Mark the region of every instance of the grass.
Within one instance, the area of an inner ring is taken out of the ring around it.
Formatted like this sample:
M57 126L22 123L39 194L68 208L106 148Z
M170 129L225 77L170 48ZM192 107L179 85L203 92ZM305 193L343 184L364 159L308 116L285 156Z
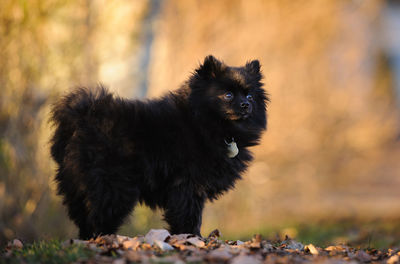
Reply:
M322 247L326 247L330 245L345 244L354 247L383 249L400 247L400 219L377 221L371 221L365 222L352 219L342 219L344 220L326 221L322 221L306 223L287 223L277 226L271 227L267 227L244 234L239 234L228 236L223 238L226 239L236 240L234 239L246 240L250 239L252 234L259 233L265 238L272 241L283 240L286 235L304 244L313 244Z
M57 240L53 240L49 241L45 241L35 242L33 244L29 244L25 245L22 249L14 249L11 254L11 257L7 259L7 263L19 263L23 262L30 263L70 263L78 261L82 261L90 259L95 253L82 245L72 244L74 245L63 246L62 242ZM4 259L0 259L0 263L6 263Z
M334 244L346 244L353 247L382 249L387 248L400 247L400 222L397 220L393 222L383 222L375 221L364 223L359 223L345 220L340 222L331 222L321 223L317 225L299 225L297 239L306 243L314 243L321 246L326 246Z

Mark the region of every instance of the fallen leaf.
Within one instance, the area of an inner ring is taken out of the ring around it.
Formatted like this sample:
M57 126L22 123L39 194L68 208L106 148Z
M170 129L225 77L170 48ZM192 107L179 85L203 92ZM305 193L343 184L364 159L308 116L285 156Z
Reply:
M116 238L118 243L121 244L125 241L131 239L129 237L120 235L117 235Z
M115 242L117 242L116 240L116 236L114 235L106 235L102 236L102 238L105 242L106 245L113 245L115 240Z
M188 242L193 245L197 247L201 248L205 247L205 243L197 237L190 237L192 238L188 238L187 241Z
M388 259L386 263L389 264L393 264L398 263L400 262L400 258L399 255L394 255L392 256Z
M166 239L166 243L167 242L171 244L173 244L177 243L182 244L186 243L186 239L190 237L191 236L193 235L191 234L174 234L176 235L172 235Z
M144 250L150 250L148 251L152 250L152 245L151 245L148 243L142 243L140 248Z
M261 248L261 243L259 242L253 242L250 244L250 248L254 249L258 249Z
M130 240L124 241L122 244L123 248L127 249L136 250L137 248L141 243L139 239L135 237L136 238L134 238Z
M236 245L241 246L239 245L243 245L246 243L242 242L244 241L238 240L236 241Z
M166 251L173 250L174 248L172 246L165 242L158 240L154 240L154 244L160 248L161 250Z
M291 249L298 250L300 251L304 249L304 245L301 243L294 240L286 240L282 242L282 246L286 249Z
M155 240L158 240L164 242L170 235L170 234L167 230L163 229L152 229L146 234L145 238L145 242L151 245L153 245Z
M181 251L187 250L188 248L189 247L183 244L175 243L171 245L173 245L173 246Z
M255 242L261 242L262 240L262 238L260 234L257 234L253 236L252 241Z
M8 242L7 248L13 249L12 248L16 249L20 249L23 248L23 243L18 239L14 239L10 242Z
M217 229L213 230L208 236L208 238L215 237L220 237L221 235L220 231Z
M274 249L273 245L269 243L263 243L263 248L267 249L269 251L273 251Z
M319 253L315 246L312 244L308 244L310 245L307 245L304 247L304 251L308 251L313 255L318 255Z
M178 249L181 250L185 250L186 248L187 241L186 239L192 234L180 234L178 235L172 235L166 239L166 242Z
M330 246L324 249L327 251L345 251L346 249L345 247L338 245L340 246Z

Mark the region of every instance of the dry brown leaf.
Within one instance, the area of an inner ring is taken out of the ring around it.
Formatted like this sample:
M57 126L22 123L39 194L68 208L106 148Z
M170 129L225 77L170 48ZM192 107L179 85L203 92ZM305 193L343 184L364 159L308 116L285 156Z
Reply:
M242 242L244 241L238 240L236 241L236 245L241 246L239 245L243 245L246 243Z
M315 246L312 244L308 244L310 245L307 245L304 247L304 251L308 251L313 255L318 255L319 253Z
M300 251L304 249L304 245L301 243L294 240L286 240L282 242L282 244L283 248L287 249L291 249L298 250Z
M386 263L389 264L391 264L400 263L400 259L399 255L394 255L392 256L388 259Z
M174 248L169 244L165 242L158 240L154 240L154 244L160 248L161 250L166 251L173 250Z
M170 234L167 230L163 229L152 229L146 234L145 238L145 242L151 245L153 245L155 240L158 240L164 242L170 235Z
M153 246L147 243L142 243L140 247L140 249L145 250L151 251L153 248L151 247Z
M115 241L117 244L116 235L105 235L103 236L102 237L102 238L104 241L106 245L108 245L112 246L114 243Z
M117 235L116 234L116 239L119 244L121 244L125 241L130 240L131 238L127 236Z
M177 243L172 244L174 247L182 251L187 249L187 246L183 244Z
M193 245L197 247L201 248L205 247L205 243L197 237L190 237L192 238L188 238L187 241L188 242Z
M172 235L166 239L166 242L173 245L174 244L179 243L177 244L182 244L186 243L187 238L188 238L194 235L191 234L174 234L176 235Z
M274 250L274 246L272 244L268 243L263 243L263 248L264 248L268 251L270 252Z
M127 249L136 250L139 246L141 243L141 241L137 238L136 237L130 240L124 241L122 244L123 248Z
M259 242L253 242L250 244L250 248L254 249L258 249L261 248L261 243Z
M9 242L8 245L9 248L15 248L19 249L23 248L23 243L18 239L13 239L13 241Z
M209 234L207 238L216 237L217 237L217 238L221 236L221 234L219 230L217 229L214 230Z
M255 242L261 242L262 240L262 238L260 234L257 234L253 236L252 241Z
M324 249L327 251L339 251L341 252L346 250L348 248L346 248L342 246L338 245L339 246L329 246Z

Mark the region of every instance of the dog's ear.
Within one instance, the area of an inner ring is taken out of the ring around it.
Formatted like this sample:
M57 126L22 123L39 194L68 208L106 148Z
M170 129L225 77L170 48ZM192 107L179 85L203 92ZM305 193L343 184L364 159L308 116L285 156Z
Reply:
M247 63L246 63L245 67L248 72L252 74L259 74L260 72L260 64L258 60L254 60L252 61L251 61Z
M260 69L260 64L258 60L252 60L254 61L247 62L245 66L245 69L252 77L258 81L260 81L262 77L262 75Z
M217 77L220 73L222 73L225 67L224 64L213 56L211 55L207 55L209 56L205 57L204 61L196 71L196 73L200 76L204 78L213 78Z

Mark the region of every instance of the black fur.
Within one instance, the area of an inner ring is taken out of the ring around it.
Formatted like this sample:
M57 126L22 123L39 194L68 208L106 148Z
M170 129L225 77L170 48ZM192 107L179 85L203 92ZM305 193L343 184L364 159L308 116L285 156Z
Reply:
M101 86L94 89L79 88L64 97L54 106L51 119L56 128L52 141L51 153L58 166L56 181L58 185L58 193L62 196L70 217L79 228L81 238L87 238L101 234L115 233L137 202L146 204L152 208L162 208L171 233L191 233L200 235L203 208L206 200L213 200L226 191L232 188L252 159L248 147L256 145L260 139L261 133L266 127L266 105L268 98L262 87L259 61L248 62L244 67L229 67L211 56L207 56L204 62L181 88L159 99L144 101L122 99L114 96ZM229 159L227 145L233 137L239 148L238 156ZM233 100L227 93L233 94Z

